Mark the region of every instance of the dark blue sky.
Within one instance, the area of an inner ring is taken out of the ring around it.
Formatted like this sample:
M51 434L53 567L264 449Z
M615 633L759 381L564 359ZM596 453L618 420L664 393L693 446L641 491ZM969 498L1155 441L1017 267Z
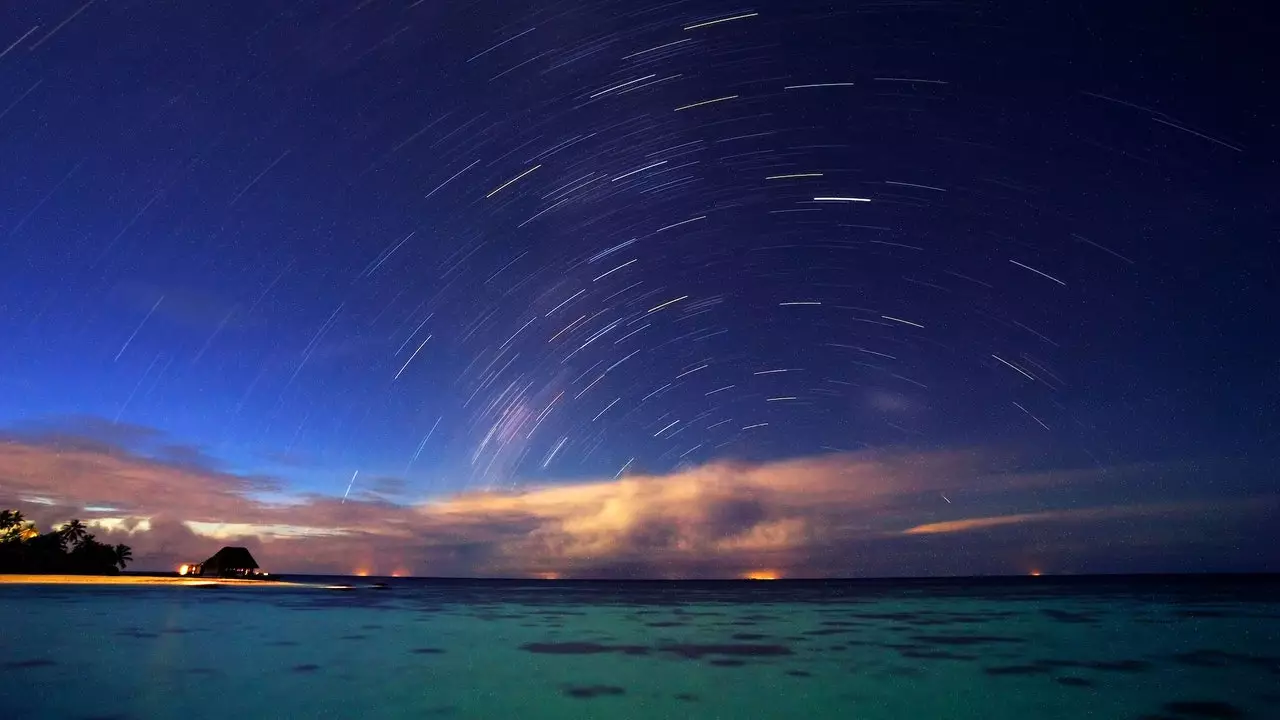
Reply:
M1264 45L1275 18L1207 3L1133 4L843 3L416 2L49 2L5 4L0 19L0 422L21 432L87 417L158 430L173 444L199 448L229 471L281 477L285 490L343 495L350 478L394 478L400 499L636 472L662 474L724 458L754 463L860 449L996 448L1017 453L1019 467L1064 469L1272 458L1277 437L1275 66ZM1124 496L1123 483L1088 490L1095 505Z

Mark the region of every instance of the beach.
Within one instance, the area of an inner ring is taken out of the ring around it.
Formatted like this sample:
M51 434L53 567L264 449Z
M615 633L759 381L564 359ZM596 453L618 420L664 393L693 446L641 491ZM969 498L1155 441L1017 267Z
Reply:
M0 585L136 585L159 586L270 586L277 587L298 585L298 583L271 580L169 576L117 575L72 575L50 574L0 574Z

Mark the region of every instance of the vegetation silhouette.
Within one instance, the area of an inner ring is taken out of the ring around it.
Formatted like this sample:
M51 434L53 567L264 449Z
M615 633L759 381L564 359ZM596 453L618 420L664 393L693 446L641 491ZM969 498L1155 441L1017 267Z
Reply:
M131 547L123 544L111 545L99 542L80 520L74 519L55 530L43 534L17 510L0 510L0 573L61 574L118 574L132 559Z

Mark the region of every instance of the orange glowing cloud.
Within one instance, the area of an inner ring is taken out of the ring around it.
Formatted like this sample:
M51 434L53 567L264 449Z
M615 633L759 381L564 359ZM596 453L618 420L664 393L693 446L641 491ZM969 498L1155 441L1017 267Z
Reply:
M1062 518L1067 514L1060 512L1051 512L1047 513L1031 513L989 517L971 518L923 524L906 529L902 532L907 535L926 535L962 532L985 529L1036 521L1044 521Z
M1160 516L1164 517L1211 512L1215 510L1263 509L1274 503L1274 497L1218 500L1212 503L1197 502L1157 503L1122 506L1095 507L959 519L918 525L903 530L903 535L930 535L958 533L1037 523L1070 522L1127 518L1142 516Z

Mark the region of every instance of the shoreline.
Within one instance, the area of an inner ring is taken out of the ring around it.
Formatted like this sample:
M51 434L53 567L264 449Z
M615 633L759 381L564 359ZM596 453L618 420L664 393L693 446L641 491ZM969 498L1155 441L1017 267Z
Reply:
M170 576L108 575L13 574L0 574L0 585L138 585L161 586L263 586L267 587L300 586L300 583L272 580L263 580L228 578L213 578Z

